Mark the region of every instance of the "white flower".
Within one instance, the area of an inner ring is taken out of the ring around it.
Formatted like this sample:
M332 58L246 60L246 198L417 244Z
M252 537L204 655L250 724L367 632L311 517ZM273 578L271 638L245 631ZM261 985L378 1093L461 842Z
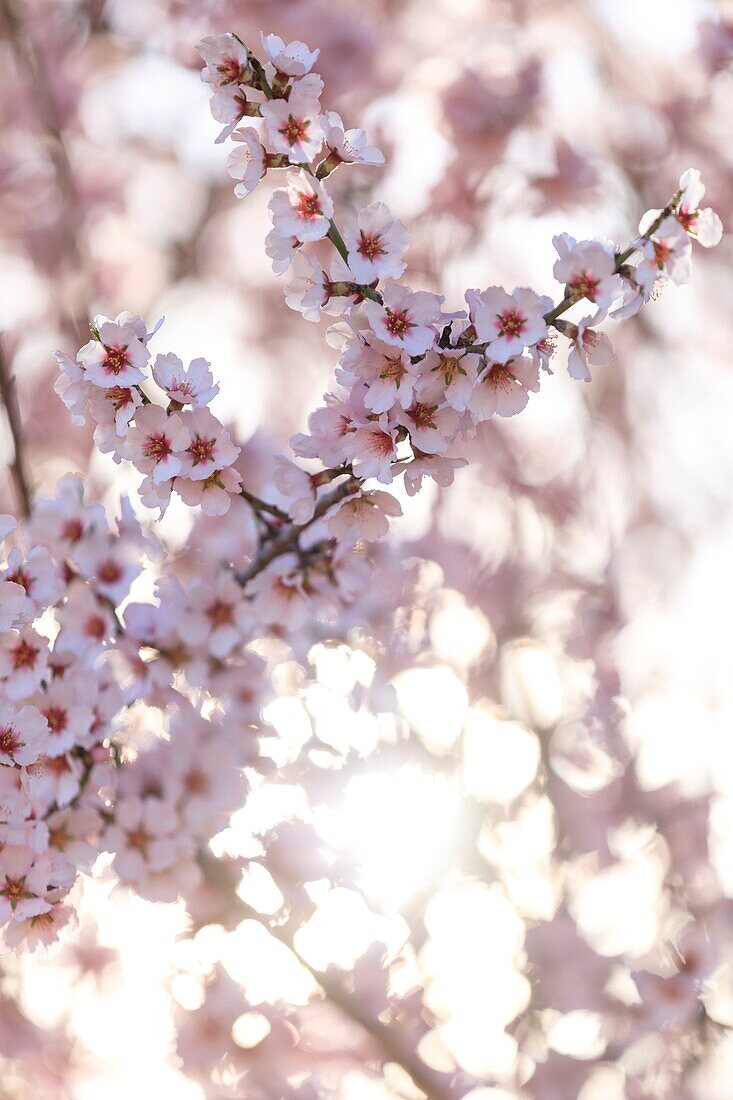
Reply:
M215 471L203 480L191 480L190 477L176 479L175 488L185 503L192 507L200 506L204 515L219 516L226 514L230 509L232 495L238 494L242 479L241 474L231 466Z
M4 579L0 582L0 633L4 633L10 630L26 617L26 592L24 587L20 584Z
M57 565L46 547L34 546L25 558L20 549L16 547L9 553L4 580L19 585L25 590L31 618L41 614L46 608L56 603L64 593L65 585Z
M487 370L478 379L469 401L468 408L478 420L486 420L494 414L504 417L512 416L519 412L526 406L530 391L539 391L539 370L537 365L530 357L524 357L507 364L490 364Z
M248 127L242 130L236 130L233 135L233 139L239 143L230 153L227 159L227 171L232 178L241 181L234 187L234 194L239 198L243 198L252 192L266 173L266 154L257 132L254 128Z
M424 291L414 292L409 288L388 279L383 288L383 305L368 299L364 306L371 329L383 342L403 348L410 356L423 354L435 343L437 336L436 325L440 323L442 316L441 308L444 298Z
M571 337L572 345L567 365L569 375L576 380L591 381L589 366L608 366L615 362L616 358L610 339L607 334L597 332L589 327L591 318L583 318L576 326L566 323L558 322L557 326L561 332Z
M242 645L250 624L248 606L244 603L242 589L231 574L221 571L213 583L201 581L191 583L186 596L186 603L176 623L176 628L183 642L194 647L205 647L216 659L222 659L229 655L235 645Z
M383 278L400 278L406 266L402 258L408 242L408 232L404 223L394 217L384 203L377 202L371 204L359 212L356 217L348 220L344 226L343 237L348 249L348 263L357 280L366 285Z
M149 355L145 342L145 327L140 318L127 314L121 314L114 322L103 318L94 318L99 337L91 340L78 351L78 360L84 368L84 379L102 388L127 387L144 381L143 367L148 363Z
M690 280L692 246L690 238L675 216L665 218L652 237L639 243L640 250L644 258L636 269L638 277L666 275L677 285L682 285ZM645 232L654 219L649 217L653 211L644 216L640 224L640 232Z
M220 86L252 83L252 71L246 47L231 32L217 36L207 36L198 44L197 49L205 64L200 77L204 82Z
M679 185L683 192L676 217L687 233L705 247L712 247L718 244L722 238L723 228L720 218L709 206L701 210L700 206L705 190L699 170L689 169L680 176Z
M307 472L283 456L279 455L275 457L276 466L273 480L276 487L288 500L287 512L296 524L306 524L312 517L315 509L316 491L312 478Z
M480 357L473 353L467 353L459 349L435 349L428 352L419 364L420 372L415 391L420 402L427 405L441 405L445 403L458 412L465 412L481 362Z
M428 404L416 399L408 409L398 411L398 420L408 429L412 445L427 454L437 454L445 452L458 430L460 418L456 410L447 404Z
M53 353L60 372L54 382L54 390L71 414L72 423L78 426L83 425L86 421L84 414L88 404L91 386L85 382L84 372L80 364L65 353L58 350Z
M552 308L552 300L547 297L541 297L528 288L517 288L510 294L500 287L492 286L482 292L470 289L465 296L470 309L470 316L480 341L487 343L486 353L492 360L503 363L514 357L523 353L524 349L543 339L547 332L547 325L543 315Z
M351 453L353 472L355 476L361 479L375 478L383 484L390 484L393 479L391 467L396 457L396 429L389 427L387 416L383 414L378 419L358 428L349 437L348 443Z
M267 624L281 624L291 629L298 629L304 622L309 609L309 602L303 588L303 581L298 559L292 554L285 554L251 580L248 585L248 592L254 593L253 610L260 620Z
M296 253L301 246L301 242L295 236L283 237L273 228L265 238L265 253L272 261L273 272L277 275L281 275L290 267Z
M294 41L286 45L282 38L274 34L262 34L261 39L263 50L274 67L277 73L297 77L301 77L310 72L320 53L319 48L311 51L305 43L298 41Z
M323 136L320 121L320 105L317 99L306 95L296 84L287 100L275 99L264 102L260 109L264 125L264 140L268 149L288 156L292 162L310 162L316 155L322 146Z
M600 313L606 311L620 295L621 287L619 276L615 272L615 252L611 245L597 240L577 242L567 234L560 234L552 239L559 256L553 268L554 277L566 286L577 299L584 298L596 305Z
M103 390L96 387L90 387L92 391L89 404L89 410L93 419L99 424L107 428L114 427L114 436L121 437L125 435L130 421L135 415L136 411L143 403L141 394L136 388L115 386ZM117 439L112 438L112 447L117 450Z
M301 242L317 240L327 236L333 212L333 204L323 185L299 169L293 169L288 172L286 178L286 187L275 190L269 203L274 229L280 236L297 238Z
M182 405L190 405L195 408L208 405L219 392L219 385L214 383L209 362L201 357L191 360L188 368L184 368L182 361L174 354L157 355L152 371L153 379L166 393L170 399Z
M27 766L33 763L46 753L49 731L47 721L35 706L24 706L18 711L8 704L0 704L0 765L13 766Z
M190 438L190 442L181 453L181 476L194 481L204 481L216 472L232 465L240 455L240 448L232 444L230 436L216 417L206 408L198 408L190 412L186 411L181 418Z
M11 700L27 698L37 689L45 675L48 661L48 644L47 639L38 634L28 625L17 632L0 636L0 677L4 681L3 685L6 696Z
M382 537L387 533L389 526L389 518L402 515L402 510L396 499L381 489L369 492L363 492L347 497L328 518L328 527L332 534L338 538L346 538L350 536L361 537L368 541L373 541Z
M418 451L414 459L395 467L395 473L404 472L404 480L405 488L409 496L414 496L421 490L423 477L429 477L442 487L449 487L453 482L456 470L467 465L467 461L440 455L425 455Z
M343 121L338 113L329 110L322 118L322 124L324 139L329 154L327 159L337 163L342 162L378 166L384 165L385 161L384 154L377 148L366 145L367 135L363 129L352 129L345 131Z
M317 258L309 253L299 252L293 258L293 278L285 287L285 301L290 308L300 312L307 321L316 322L320 321L322 311L337 317L349 308L353 301L353 295L334 295L334 283L354 283L354 276L339 255L331 261L329 272L325 271Z
M155 484L168 480L180 473L183 467L183 456L192 443L191 435L181 416L175 413L168 414L166 410L155 404L149 404L137 412L134 426L129 432L125 441L124 456L144 474L149 474Z
M403 350L378 339L373 332L367 330L357 338L349 340L345 345L338 365L345 385L350 375L367 383L367 391L364 396L364 406L370 411L377 414L389 411L397 402L404 408L409 407L413 399L413 392L419 373L419 366L412 363L409 355Z

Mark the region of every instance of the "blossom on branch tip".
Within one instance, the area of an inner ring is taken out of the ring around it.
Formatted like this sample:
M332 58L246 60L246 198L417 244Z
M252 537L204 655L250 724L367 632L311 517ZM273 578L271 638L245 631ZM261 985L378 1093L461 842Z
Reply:
M469 401L468 408L479 421L486 420L494 414L504 417L512 416L521 411L526 406L530 392L537 392L539 388L539 367L530 357L523 357L504 364L490 363L475 385Z
M621 293L620 279L615 270L615 251L611 245L598 240L578 242L572 237L565 233L553 237L553 242L559 257L553 268L554 277L566 286L569 293L578 299L586 299L598 307L599 313L606 313Z
M362 491L346 498L330 515L327 521L330 532L338 538L353 537L373 541L382 537L387 533L389 526L389 517L396 517L402 515L402 510L397 500L390 494L380 490Z
M217 36L207 36L199 42L197 49L205 64L200 77L204 82L217 86L248 84L252 83L253 73L246 47L231 32Z
M261 40L263 49L269 61L278 73L299 78L310 72L321 51L317 48L311 51L307 45L300 41L295 41L285 44L284 40L275 34L266 34L262 33Z
M210 364L204 358L196 358L190 361L189 367L185 369L179 357L171 353L157 355L152 370L152 377L170 399L182 405L189 405L196 408L208 405L219 392L219 385L213 382Z

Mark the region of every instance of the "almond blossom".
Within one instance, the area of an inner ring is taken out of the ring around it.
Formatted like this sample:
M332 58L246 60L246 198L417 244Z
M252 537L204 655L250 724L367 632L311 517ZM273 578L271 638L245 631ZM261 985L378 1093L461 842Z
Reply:
M36 707L27 705L16 711L10 704L0 704L0 764L11 766L26 766L33 763L45 753L49 735L49 726L46 720Z
M676 215L677 219L688 234L705 248L715 247L721 240L723 232L722 222L717 214L709 206L701 210L700 205L706 189L701 181L701 173L696 169L689 169L680 176L679 184L682 194Z
M485 420L496 414L503 417L512 416L523 410L529 400L529 393L539 391L539 374L537 364L527 356L505 363L491 363L476 382L467 407L479 421Z
M383 537L389 528L389 517L402 516L402 510L398 502L389 494L380 490L361 492L344 500L330 516L328 522L329 530L338 537L344 538L350 536L363 538L370 541Z
M571 348L568 360L568 372L575 380L591 381L589 366L610 366L616 359L612 344L607 334L597 332L590 327L591 318L584 318L576 325L561 320L557 322L558 329L571 340Z
M298 78L302 77L311 71L320 54L319 48L311 51L305 43L298 41L293 41L286 45L282 38L274 34L263 34L261 36L261 41L264 52L277 73Z
M552 306L552 300L547 297L540 297L528 288L517 288L510 294L500 287L493 286L482 292L472 290L465 292L470 311L470 317L479 339L487 344L486 353L494 361L503 363L522 353L528 347L541 341L547 333L547 325L543 316Z
M382 290L383 300L381 304L368 300L364 305L366 316L375 335L384 342L403 349L411 356L424 354L437 340L437 325L441 322L443 297L423 291L415 292L389 278L385 283Z
M358 215L345 223L343 237L348 249L348 263L357 281L368 285L377 280L384 278L399 279L406 266L402 258L408 242L407 228L400 220L395 218L384 203L376 202L359 211Z
M205 63L200 78L205 82L217 86L223 86L235 84L249 84L252 80L252 72L247 49L235 35L228 33L222 35L205 37L199 43L197 49Z
M293 162L306 163L314 158L322 146L323 136L320 120L320 105L316 99L303 92L296 84L287 100L279 99L268 101L262 104L260 109L264 124L264 143L272 152L286 154Z
M78 351L78 360L83 369L84 380L102 388L128 387L143 381L145 377L143 370L149 360L144 322L134 314L122 313L113 321L103 317L96 317L93 324L98 335Z
M159 406L150 403L136 413L134 427L129 430L126 437L125 456L142 472L150 475L154 484L168 480L182 471L184 463L183 455L192 445L192 437L187 425L176 413L168 413Z
M190 405L195 408L207 406L219 392L219 385L213 381L210 364L204 358L194 358L186 369L179 357L172 353L157 354L152 370L152 377L170 399L182 405Z
M367 133L360 128L345 129L342 118L337 112L328 111L320 117L324 141L327 151L327 156L318 167L317 175L321 179L341 163L381 166L385 163L384 155L378 148L367 145Z
M553 268L554 277L566 286L569 294L578 299L586 299L598 307L599 312L606 312L620 294L620 279L615 269L616 263L613 248L608 244L599 240L578 242L568 234L564 233L552 238L559 257Z
M333 204L321 183L297 169L292 169L286 174L286 188L279 188L274 192L269 204L275 232L281 237L294 238L301 242L314 241L326 236L330 227L330 219L333 214Z

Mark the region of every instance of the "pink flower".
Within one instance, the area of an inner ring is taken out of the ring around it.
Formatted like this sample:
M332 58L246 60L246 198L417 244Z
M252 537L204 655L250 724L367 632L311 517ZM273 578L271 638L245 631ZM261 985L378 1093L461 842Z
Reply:
M61 679L52 679L44 685L43 690L31 697L31 702L38 710L47 724L47 738L44 751L47 755L53 757L66 752L75 746L84 744L88 735L94 719L92 709L83 702L84 692L80 677L76 679L68 673Z
M344 385L353 385L353 379L362 379L368 386L363 398L366 409L377 414L389 411L397 402L404 408L409 406L412 400L414 387L418 377L419 366L413 363L406 352L378 339L371 331L367 331L345 343L339 363L337 377Z
M704 247L713 247L720 242L723 232L722 222L717 214L710 208L699 209L705 190L699 170L689 169L680 176L679 185L683 192L676 215L677 219L688 234Z
M486 420L494 414L504 417L512 416L519 412L526 406L530 391L539 391L539 372L537 364L530 358L524 357L505 364L489 364L488 368L479 378L474 387L469 403L468 408L479 421Z
M146 366L149 356L145 341L145 327L141 318L128 314L121 314L113 321L103 318L94 318L99 338L93 339L78 351L78 360L84 368L84 379L102 388L127 387L143 382L145 378L142 368Z
M50 890L44 895L49 907L46 911L21 919L13 920L5 931L5 941L8 947L15 949L16 954L35 951L40 945L47 946L57 941L60 930L75 922L75 912L72 907L64 903L67 894L66 890Z
M143 403L141 394L138 388L114 386L109 388L101 390L95 386L90 398L89 409L91 415L98 425L113 426L116 436L121 437L125 435L130 421L135 415L137 410Z
M275 190L269 203L274 229L278 235L288 238L293 237L302 242L317 240L327 235L333 213L333 204L322 184L299 169L291 169L286 175L286 187Z
M166 481L180 473L188 461L184 459L184 453L188 453L193 444L188 424L176 413L168 413L158 405L149 404L136 413L134 428L129 430L125 443L124 454L143 474L149 474L155 484ZM207 410L202 410L206 415L210 415Z
M232 465L240 455L240 448L232 444L230 436L216 417L206 408L199 408L187 413L181 418L191 441L179 455L181 476L193 481L204 481L216 472Z
M231 33L217 36L207 36L199 42L197 49L205 64L200 77L204 82L218 86L245 84L251 84L253 75L246 47Z
M414 496L421 490L423 478L429 477L442 487L449 487L453 482L456 470L467 465L467 461L463 459L457 459L439 455L425 455L418 451L412 460L401 464L394 469L394 473L404 472L404 480L405 488L409 496Z
M294 256L292 265L294 278L285 286L285 301L290 308L301 312L305 320L319 322L322 312L336 316L345 312L353 302L353 295L344 294L334 295L334 289L346 289L344 285L354 282L354 276L339 255L332 259L328 273L313 255L303 252L299 252Z
M500 287L493 286L482 292L468 290L465 297L470 309L470 316L480 341L487 343L486 353L492 360L503 363L516 356L521 355L526 347L535 344L546 336L547 326L543 315L552 308L552 300L547 297L541 297L528 288L517 288L510 294Z
M22 586L26 595L31 619L43 613L47 607L54 605L65 593L65 585L57 565L46 547L36 546L25 557L19 548L12 549L8 557L7 568L4 574L4 580Z
M292 76L299 78L310 72L320 53L319 48L311 51L305 43L298 41L294 41L286 45L282 38L274 34L261 34L261 41L264 52L278 74Z
M400 278L406 266L402 258L408 242L408 232L404 223L394 217L384 203L376 202L361 210L355 217L348 220L344 226L343 237L348 249L348 263L357 281L366 285L386 277Z
M292 554L286 554L279 558L249 582L247 591L254 594L253 611L262 622L269 624L280 624L292 630L297 629L303 624L309 609L309 602L303 587L303 580L297 557Z
M349 438L349 446L351 450L353 472L355 476L361 479L375 478L383 484L390 484L393 479L391 467L396 458L396 429L389 426L386 414L382 414L378 419L358 428Z
M419 365L420 373L417 383L416 392L419 402L428 406L447 404L460 413L465 412L481 363L480 357L473 353L467 353L458 349L435 349L427 353Z
M234 193L239 198L243 198L252 192L266 173L266 153L257 131L251 127L240 130L236 130L233 135L233 139L239 143L232 151L227 158L227 171L231 177L241 181L235 186Z
M107 535L99 534L84 541L76 553L76 562L80 572L101 596L115 605L119 604L125 599L134 580L141 573L140 555L136 548L123 540Z
M37 633L29 625L16 632L0 636L0 677L3 681L3 688L8 698L12 700L26 698L37 689L46 672L48 657L48 640Z
M202 358L196 358L190 361L188 368L184 368L182 361L173 353L157 354L152 371L153 379L165 392L170 399L182 405L190 405L195 408L207 406L219 392L219 385L214 383L209 362Z
M350 452L347 437L365 419L354 403L354 394L350 395L350 403L344 401L329 392L325 397L326 404L311 412L308 418L309 435L298 434L291 439L291 445L295 454L300 457L321 459L326 466L333 467L338 466L347 461Z
M16 711L10 704L0 704L0 764L13 767L15 765L23 767L33 763L46 752L49 733L49 727L45 718L35 706L25 706Z
M246 92L240 87L236 85L225 85L217 88L216 92L212 95L209 106L214 119L224 125L215 140L215 144L220 144L230 136L240 122L250 111L249 101Z
M361 492L347 498L339 504L335 511L330 514L327 523L332 534L338 538L361 537L368 541L374 541L386 535L389 527L389 517L402 516L402 510L396 499L381 489L369 492Z
M242 588L230 573L221 571L213 583L198 581L191 584L186 594L186 604L176 622L176 628L183 642L190 647L204 647L216 658L220 660L228 656L235 646L243 644L249 633L251 622L248 605L244 602Z
M589 365L600 366L608 366L617 360L608 334L595 332L589 325L592 318L583 318L577 325L559 320L555 323L558 330L571 339L572 345L568 361L568 372L573 379L591 381Z
M287 155L293 163L308 163L314 158L322 146L323 136L320 120L320 105L317 99L306 94L296 84L287 100L275 99L264 102L260 109L264 124L264 141L269 150Z
M0 581L0 633L5 633L21 622L28 619L26 593L25 588L20 584L4 579Z
M449 404L428 404L416 399L408 409L399 412L398 420L408 429L412 445L427 454L439 454L447 450L459 427L459 415Z
M283 274L290 266L297 251L301 246L301 242L295 236L283 237L274 229L267 234L265 241L265 253L272 261L273 272L277 275Z
M67 600L56 613L62 628L54 644L54 657L57 652L70 652L77 656L87 656L101 651L105 643L114 633L115 623L110 611L86 584L78 581L71 585Z
M241 473L231 467L216 470L204 479L176 478L175 488L185 503L191 507L200 506L204 515L219 516L228 513L231 503L232 495L238 495L242 479Z
M279 455L275 458L276 466L273 479L276 487L285 497L288 501L287 512L296 524L306 524L312 517L314 512L316 499L316 490L313 479L307 472L283 456Z
M173 900L185 884L185 878L178 878L175 873L178 865L190 861L193 855L192 841L181 833L179 819L173 806L156 797L130 797L122 798L115 807L114 822L106 831L103 838L104 847L115 854L113 869L123 883L134 885L140 894L153 900Z
M72 422L76 425L83 425L86 421L84 414L88 404L91 387L85 380L84 372L80 364L62 351L56 350L53 354L60 372L54 383L54 390L61 399L71 415Z
M579 299L584 298L596 305L601 312L608 310L621 291L620 278L615 272L615 253L612 246L597 240L577 242L567 234L560 234L552 239L559 256L553 268L555 278L566 285L569 292Z
M444 298L425 291L416 292L389 279L383 287L383 305L367 299L364 308L372 331L384 342L402 348L411 356L424 354L435 343L437 336L436 326L440 323L442 316L441 308Z
M47 856L39 856L30 849L23 846L9 846L0 850L0 926L9 920L20 921L47 912L51 907L45 897L48 887L51 874L51 862Z
M637 268L637 276L646 277L666 275L677 285L682 285L689 281L690 276L692 247L690 237L675 217L669 216L664 220L650 239L640 242L640 250L644 258ZM654 219L649 216L654 212L648 212L640 222L640 232L644 233Z
M323 115L321 121L324 139L328 152L327 161L332 162L334 167L338 163L353 163L376 166L382 166L385 162L384 154L377 148L366 145L367 135L363 129L355 129L345 130L340 114L330 111Z

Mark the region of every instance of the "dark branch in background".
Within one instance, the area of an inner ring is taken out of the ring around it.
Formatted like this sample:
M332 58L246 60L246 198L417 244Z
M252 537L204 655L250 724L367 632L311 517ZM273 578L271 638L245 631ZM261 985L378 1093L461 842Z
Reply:
M30 516L32 498L24 451L23 433L15 379L12 374L2 341L0 338L0 397L5 408L13 446L13 457L10 464L10 470L17 499L18 508L24 518Z
M217 859L206 851L199 854L199 862L208 885L226 896L227 903L245 919L255 920L288 949L315 980L328 1000L367 1032L381 1053L384 1063L392 1062L401 1067L429 1100L454 1100L455 1094L451 1086L451 1075L430 1069L409 1045L399 1042L399 1027L385 1024L365 1008L357 994L353 993L335 976L313 966L299 951L294 942L293 935L285 925L272 922L241 899L226 876L222 876Z
M8 38L19 73L25 74L33 100L36 115L43 131L54 170L58 192L62 205L60 219L67 255L75 272L84 273L85 265L79 242L80 223L78 194L74 178L74 174L63 135L58 108L40 51L36 49L29 32L11 0L0 0L0 14L8 32ZM85 302L81 301L76 309L71 303L68 312L77 335L86 323L87 310Z

